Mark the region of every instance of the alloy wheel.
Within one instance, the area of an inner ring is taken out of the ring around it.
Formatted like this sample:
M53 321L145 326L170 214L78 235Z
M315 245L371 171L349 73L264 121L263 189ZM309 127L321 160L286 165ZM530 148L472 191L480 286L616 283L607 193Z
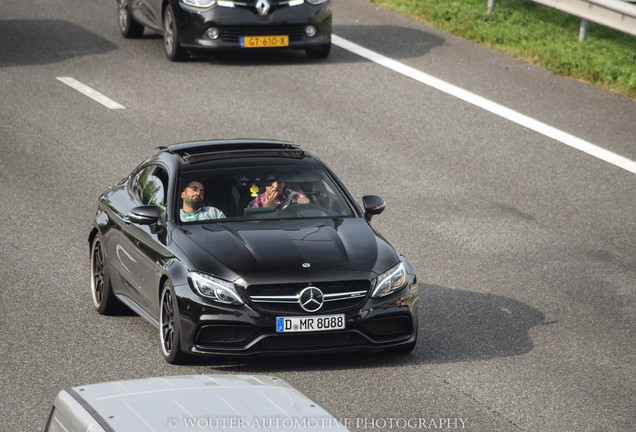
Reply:
M104 257L101 243L97 238L94 242L91 257L91 289L94 306L97 308L102 304L104 293Z
M118 0L119 18L120 29L124 30L128 28L128 4L127 0Z
M173 347L174 331L174 308L172 294L169 289L165 289L163 293L161 304L161 338L162 348L165 355L169 355L172 351Z
M165 13L164 26L164 40L166 52L171 56L174 52L176 43L175 36L174 26L175 26L173 13L171 9L167 9Z

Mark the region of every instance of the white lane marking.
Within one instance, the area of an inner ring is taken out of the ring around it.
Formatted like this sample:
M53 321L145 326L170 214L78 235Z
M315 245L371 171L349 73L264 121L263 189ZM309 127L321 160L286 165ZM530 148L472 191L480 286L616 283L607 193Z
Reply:
M58 80L62 82L110 109L125 109L125 107L102 94L71 77L57 77L57 81Z
M340 37L332 34L332 41L335 45L401 74L481 108L571 147L586 153L599 159L636 174L636 162L619 155L572 135L510 109L413 68L363 47Z

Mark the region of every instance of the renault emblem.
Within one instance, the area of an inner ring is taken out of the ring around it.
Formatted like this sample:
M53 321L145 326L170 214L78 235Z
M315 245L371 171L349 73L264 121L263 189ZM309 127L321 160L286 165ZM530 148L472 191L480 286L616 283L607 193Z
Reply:
M258 0L256 4L256 8L260 15L264 16L267 15L270 9L270 5L268 1L266 0Z
M321 290L312 286L310 286L305 288L300 292L299 297L299 303L302 309L308 312L315 312L319 310L322 306L324 301L323 294Z

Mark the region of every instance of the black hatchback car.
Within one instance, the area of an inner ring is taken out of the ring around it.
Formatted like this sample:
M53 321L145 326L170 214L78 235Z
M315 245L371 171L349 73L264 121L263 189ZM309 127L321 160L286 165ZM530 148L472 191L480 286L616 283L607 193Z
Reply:
M99 314L113 313L122 303L159 328L162 353L169 363L179 363L190 354L241 356L372 350L409 352L415 347L418 325L416 309L418 294L416 274L410 261L397 253L385 239L369 225L372 216L385 210L383 199L373 195L362 196L363 210L336 176L322 161L293 143L268 140L219 140L176 144L163 147L118 184L108 189L99 199L94 224L89 236L92 302Z
M329 0L117 0L119 27L124 37L131 38L142 37L145 26L163 34L165 50L168 59L175 61L187 59L190 51L214 51L234 49L281 48L304 49L310 58L327 58L331 47L332 15Z

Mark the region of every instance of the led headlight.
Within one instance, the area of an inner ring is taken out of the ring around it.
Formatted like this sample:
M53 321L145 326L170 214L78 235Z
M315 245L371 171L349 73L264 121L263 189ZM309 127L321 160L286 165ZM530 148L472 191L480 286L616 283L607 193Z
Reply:
M407 275L404 263L401 262L376 278L372 287L372 298L380 298L402 289L407 285L408 281Z
M207 275L199 273L190 272L188 275L192 285L196 292L202 296L206 297L221 303L239 305L244 303L236 291L232 283Z

